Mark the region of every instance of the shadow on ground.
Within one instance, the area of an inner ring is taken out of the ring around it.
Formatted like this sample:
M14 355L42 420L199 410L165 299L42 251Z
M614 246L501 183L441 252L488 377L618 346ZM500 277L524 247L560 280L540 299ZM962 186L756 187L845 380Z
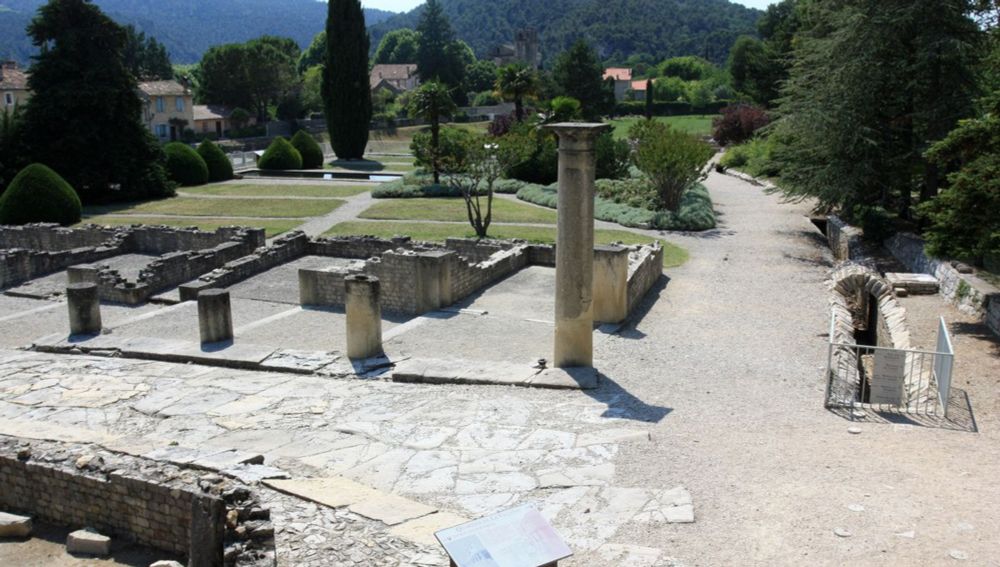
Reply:
M886 424L933 428L972 433L978 433L978 426L975 419L968 394L965 390L952 387L949 399L947 417L943 413L938 415L922 414L888 410L878 410L867 407L828 407L830 412L848 421L860 423Z

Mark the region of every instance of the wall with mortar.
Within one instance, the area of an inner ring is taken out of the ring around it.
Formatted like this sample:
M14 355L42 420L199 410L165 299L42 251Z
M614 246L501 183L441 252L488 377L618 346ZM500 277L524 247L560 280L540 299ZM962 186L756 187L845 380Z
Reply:
M518 271L527 266L529 257L526 245L517 245L507 249L499 249L482 261L470 262L460 256L455 256L450 263L451 302L458 301L480 290L485 287Z
M848 224L835 215L828 217L827 221L826 234L829 245L835 257L841 261L860 259L864 254L862 246L862 231L858 228Z
M630 247L628 280L627 293L627 309L630 314L662 275L663 271L663 247L658 241L651 246L638 246Z
M119 228L101 227L94 225L88 225L77 228L64 228L56 224L48 223L41 223L16 226L0 226L0 249L22 248L49 252L64 251L83 247L116 246L128 231Z
M276 239L272 245L259 249L254 253L227 263L222 267L202 276L196 281L180 286L180 301L196 300L199 291L212 288L224 288L235 284L283 264L304 257L310 245L309 237L299 231L294 231Z

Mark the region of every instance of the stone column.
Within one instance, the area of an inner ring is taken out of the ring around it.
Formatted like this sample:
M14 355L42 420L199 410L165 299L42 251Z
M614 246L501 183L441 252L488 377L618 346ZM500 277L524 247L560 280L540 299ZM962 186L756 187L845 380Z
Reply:
M188 567L224 567L225 525L226 505L221 499L205 494L194 495L191 501L191 521L189 529L189 548Z
M607 124L560 123L547 126L559 136L559 182L557 214L555 332L554 365L561 368L593 365L593 274L595 153L594 148L596 136L611 128Z
M377 277L361 274L345 277L345 299L347 338L347 353L349 358L358 359L374 357L383 354L382 343L380 294L380 283Z
M102 324L98 283L75 283L68 285L66 291L69 312L70 330L71 335L80 335L99 334L102 329Z
M200 291L197 298L200 336L202 344L206 344L232 340L234 336L229 292L219 289L209 289Z
M85 265L67 267L67 278L68 284L85 283L99 283L99 269L95 266Z
M593 284L594 318L598 323L620 323L628 316L627 284L629 264L629 250L621 246L599 246L594 248L594 279Z

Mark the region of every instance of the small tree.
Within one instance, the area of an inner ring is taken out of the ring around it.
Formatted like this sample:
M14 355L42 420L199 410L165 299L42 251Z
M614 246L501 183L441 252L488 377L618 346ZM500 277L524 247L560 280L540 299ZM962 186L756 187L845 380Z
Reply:
M671 128L660 121L640 121L633 126L629 133L637 146L634 156L636 166L651 179L657 194L657 204L659 209L664 210L677 211L683 194L696 182L704 178L705 174L704 169L713 154L712 148L694 136Z
M561 122L575 120L581 118L581 106L580 101L574 98L565 96L560 96L552 99L550 103L551 111L550 122Z
M644 113L646 120L652 120L653 116L653 83L652 79L647 79L646 84L644 107Z
M273 140L268 148L258 161L258 167L262 170L279 170L302 169L302 155L293 147L289 141L284 138L279 136Z
M17 225L36 222L53 222L69 226L80 221L82 208L80 198L71 186L60 176L45 165L32 163L17 174L7 189L0 197L0 225Z
M531 149L530 141L513 132L499 138L488 136L477 136L465 131L458 131L462 133L462 139L457 151L441 158L441 163L449 185L460 191L466 206L468 220L479 238L487 237L489 227L492 221L492 208L494 196L494 184L508 173L510 169L528 159Z
M770 119L767 113L762 108L746 104L729 105L721 110L721 115L713 118L713 138L722 146L744 143L753 137L754 133L770 123Z
M531 69L521 64L513 64L501 68L498 72L495 86L497 91L504 100L514 102L515 106L515 114L517 121L522 121L524 117L524 98L536 94L538 83L537 74Z
M291 143L294 148L299 151L302 158L302 169L313 169L322 168L324 160L324 155L322 149L313 136L304 130L300 130L291 138Z
M441 119L451 116L457 108L450 95L448 88L443 84L437 81L431 81L422 85L412 96L409 105L409 112L411 117L422 118L429 123L431 135L431 157L430 162L433 173L434 183L440 183L440 175L441 171L440 156L438 151Z
M209 179L209 170L207 164L200 154L186 144L179 142L172 142L163 147L166 155L166 168L172 180L183 186L194 186L206 184Z
M328 5L326 62L323 73L322 92L331 145L334 152L340 159L362 159L368 142L372 108L368 64L369 38L362 9L359 0L331 0Z
M204 140L197 148L198 153L206 163L208 169L210 182L226 181L233 178L233 170L232 163L227 155L223 152L221 148L210 140Z

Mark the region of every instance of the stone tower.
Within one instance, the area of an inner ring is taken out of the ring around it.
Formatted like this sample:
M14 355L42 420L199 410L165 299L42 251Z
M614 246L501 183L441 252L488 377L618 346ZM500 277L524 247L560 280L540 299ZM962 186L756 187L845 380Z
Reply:
M531 68L539 68L541 64L541 55L537 29L531 28L525 28L516 32L515 41L515 58Z

